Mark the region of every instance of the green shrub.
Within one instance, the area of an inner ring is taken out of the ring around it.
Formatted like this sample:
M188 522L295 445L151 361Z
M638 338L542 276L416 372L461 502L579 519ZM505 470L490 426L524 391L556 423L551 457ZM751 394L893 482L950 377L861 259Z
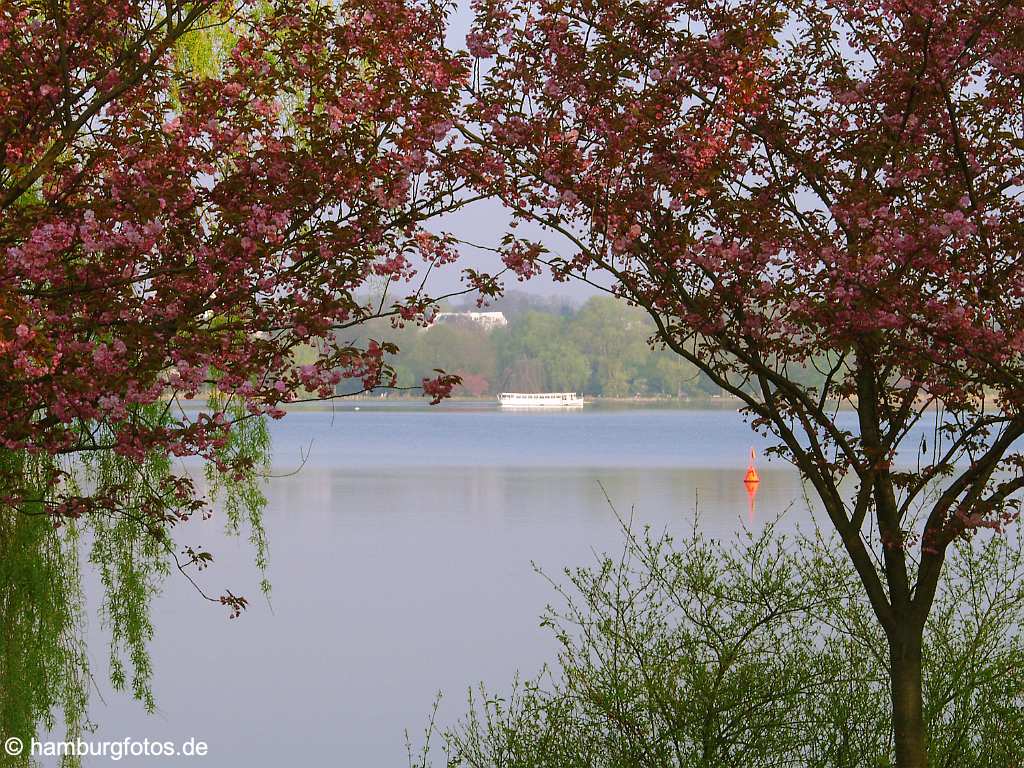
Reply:
M604 557L593 567L566 571L567 584L555 584L563 607L549 610L543 620L560 642L558 664L501 698L484 690L471 694L467 718L441 735L449 766L464 768L749 768L795 766L867 768L893 765L885 642L856 578L837 546L820 535L787 537L770 527L756 535L749 532L726 544L694 532L685 542L626 531L626 544L619 558ZM1024 567L1019 538L1000 537L963 543L951 550L944 581L926 633L925 688L932 766L1006 768L1024 762L1024 646L1019 635ZM429 747L414 762L423 768L429 764Z

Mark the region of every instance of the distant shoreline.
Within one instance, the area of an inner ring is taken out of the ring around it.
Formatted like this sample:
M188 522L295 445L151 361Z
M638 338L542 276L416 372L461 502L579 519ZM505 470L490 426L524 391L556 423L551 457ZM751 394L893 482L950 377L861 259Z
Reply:
M681 397L652 395L643 396L616 397L584 394L581 396L588 402L628 403L637 402L683 403L704 402L710 403L723 402L741 402L739 398L730 395L699 397ZM414 401L423 400L425 396L417 394L404 394L383 396L370 394L360 394L341 397L337 399L354 400L385 401ZM444 401L461 401L466 402L497 401L498 394L477 396L457 395L446 397Z
M443 409L445 405L489 407L493 405L496 410L500 408L496 395L479 397L465 396L452 396L444 399L439 405L430 406L428 397L414 394L389 395L385 396L360 394L340 397L324 401L281 404L285 411L301 411L329 410L333 408L352 407L418 406ZM745 405L740 398L730 395L684 398L664 396L612 397L584 395L585 405L589 407L651 407L701 409L728 409L738 411ZM842 412L854 411L854 406L849 402L843 402L837 407ZM996 405L986 398L986 404Z
M287 411L332 409L350 403L373 405L422 405L436 408L447 403L463 405L498 405L497 395L475 397L464 395L446 397L438 406L429 406L429 396L403 393L384 396L369 394L357 394L338 396L333 399L302 402L281 403L280 407ZM585 404L593 406L645 406L727 408L738 410L743 406L743 400L732 395L697 397L649 396L615 397L592 395L583 395ZM180 403L189 410L203 410L207 405L205 400L181 400ZM839 409L845 411L854 408L850 402L844 402ZM996 405L986 397L986 404Z
M313 410L325 410L342 406L347 403L372 406L379 405L442 407L446 404L499 406L497 395L476 397L468 396L453 396L445 398L438 406L430 406L429 396L414 394L390 395L384 397L368 394L338 396L333 399L301 402L281 403L279 407L286 411ZM619 397L593 396L583 395L585 404L589 406L656 406L719 407L736 409L743 401L733 396L680 398L663 396ZM178 401L188 410L204 410L208 402L200 399Z

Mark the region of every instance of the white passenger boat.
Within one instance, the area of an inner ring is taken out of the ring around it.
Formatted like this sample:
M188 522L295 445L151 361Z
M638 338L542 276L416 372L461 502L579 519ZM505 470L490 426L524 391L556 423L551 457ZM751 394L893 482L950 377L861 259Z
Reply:
M584 399L574 392L562 393L502 393L498 395L500 406L504 408L575 408L584 406Z

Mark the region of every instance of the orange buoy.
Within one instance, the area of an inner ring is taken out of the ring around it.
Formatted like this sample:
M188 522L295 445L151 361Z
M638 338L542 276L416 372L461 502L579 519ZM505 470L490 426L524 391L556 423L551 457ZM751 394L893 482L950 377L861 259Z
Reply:
M750 451L750 461L744 479L744 484L749 483L756 484L760 482L760 479L754 464L756 454L753 446Z
M743 481L748 495L748 519L753 524L755 517L755 501L757 493L759 487L760 479L754 464L756 454L753 448L751 448L750 455L750 461Z

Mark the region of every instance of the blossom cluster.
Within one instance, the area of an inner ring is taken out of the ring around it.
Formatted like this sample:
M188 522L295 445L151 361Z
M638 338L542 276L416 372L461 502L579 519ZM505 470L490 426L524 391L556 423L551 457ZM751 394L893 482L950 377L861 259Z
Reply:
M299 397L332 397L343 377L355 378L367 389L390 380L381 347L352 345L338 332L383 311L422 317L431 302L411 288L408 305L397 291L397 307L368 307L361 298L371 278L405 285L417 272L404 253L418 246L437 264L452 262L451 250L424 233L420 225L450 198L451 179L440 152L467 71L462 60L444 46L444 10L429 0L347 0L333 4L172 2L155 9L129 0L83 0L53 14L17 1L0 10L0 447L59 455L103 448L131 458L166 452L219 461L232 426L226 403L250 416L281 416L285 404ZM222 410L196 417L169 405L161 421L138 418L139 408L219 392ZM181 54L190 38L209 34L213 66L190 66ZM69 496L62 507L72 516L87 508ZM315 359L299 364L297 351L311 349Z

